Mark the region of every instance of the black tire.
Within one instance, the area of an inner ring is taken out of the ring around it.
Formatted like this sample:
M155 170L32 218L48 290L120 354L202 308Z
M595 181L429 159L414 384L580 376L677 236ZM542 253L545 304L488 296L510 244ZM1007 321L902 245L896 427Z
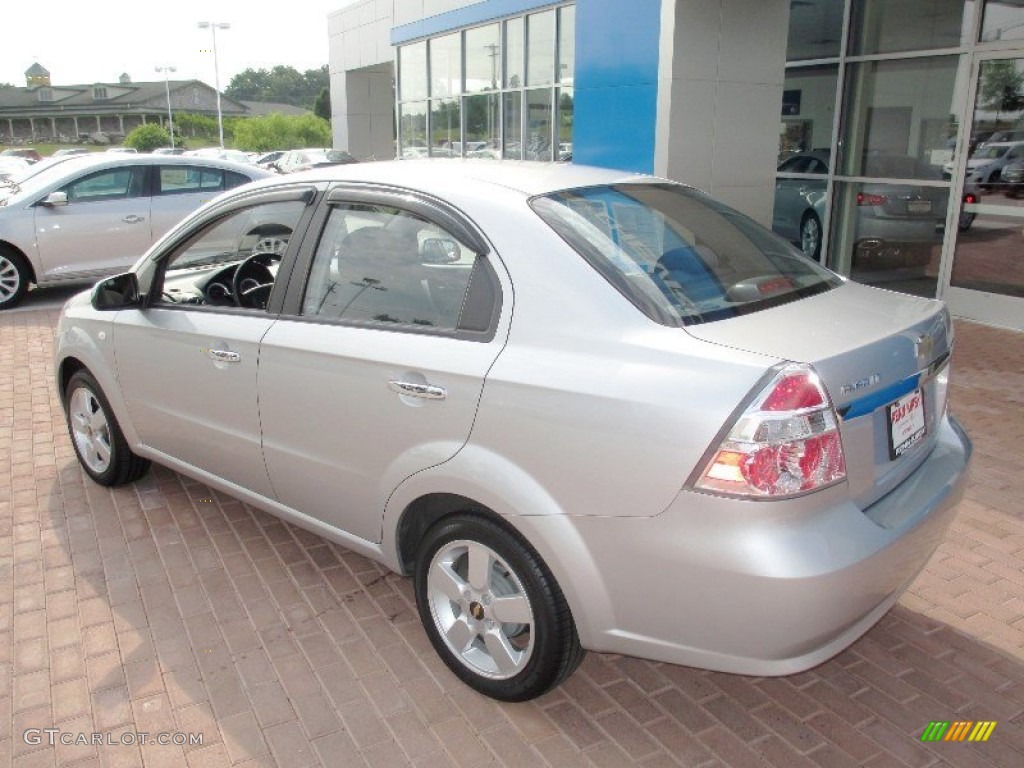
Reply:
M541 695L565 680L581 662L584 655L568 605L553 576L533 549L518 534L486 518L465 514L441 520L426 533L419 548L415 565L415 592L420 617L432 645L445 663L463 682L484 695L504 701L525 701ZM486 562L486 584L479 590L471 584L468 570L471 557L477 562ZM448 638L454 636L465 650L456 653ZM509 613L502 620L498 602L503 600ZM528 624L517 611L528 613ZM476 560L483 553L487 554L487 561ZM457 601L450 596L452 588L458 595Z
M28 289L31 279L31 270L25 258L18 252L9 247L0 245L0 310L8 309L17 305L23 298Z
M820 262L822 243L822 229L820 220L814 211L809 211L802 217L800 228L800 246L801 250L805 255L814 260Z
M81 466L94 481L103 486L114 486L133 482L146 473L150 466L150 461L137 456L130 450L107 399L93 376L87 370L80 370L72 375L65 391L65 414L72 443Z

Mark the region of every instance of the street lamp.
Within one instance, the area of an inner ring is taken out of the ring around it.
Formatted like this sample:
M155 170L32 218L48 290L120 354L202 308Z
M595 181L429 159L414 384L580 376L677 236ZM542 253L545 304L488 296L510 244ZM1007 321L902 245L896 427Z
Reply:
M223 22L214 22L202 21L197 23L198 28L203 29L210 28L212 35L212 48L214 57L216 98L218 119L219 141L220 146L223 148L224 144L223 123L221 104L221 98L219 82L219 73L216 38L216 29L223 29L225 30L230 28L230 24Z
M155 67L155 71L159 73L162 72L165 74L165 87L167 102L167 107L168 113L171 144L173 150L175 146L173 120L169 89L169 73L176 72L176 67L172 66L158 66Z

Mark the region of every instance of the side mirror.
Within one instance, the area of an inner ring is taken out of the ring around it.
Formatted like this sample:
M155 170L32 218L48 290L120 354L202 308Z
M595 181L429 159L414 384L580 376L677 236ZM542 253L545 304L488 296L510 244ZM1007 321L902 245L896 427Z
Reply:
M110 311L139 306L141 301L137 276L132 272L128 272L105 279L96 284L92 290L91 301L93 308L99 311Z
M63 206L68 205L68 197L66 192L60 191L56 191L50 193L47 197L42 200L40 204L52 207Z
M460 257L460 250L458 245L454 240L438 238L427 238L422 243L420 253L422 262L426 264L448 264L458 261Z

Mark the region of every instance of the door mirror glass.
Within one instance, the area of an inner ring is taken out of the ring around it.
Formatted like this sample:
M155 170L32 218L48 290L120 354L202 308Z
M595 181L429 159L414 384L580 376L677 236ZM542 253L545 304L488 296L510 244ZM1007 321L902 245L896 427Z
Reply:
M50 192L50 194L40 202L44 205L53 207L60 206L66 206L68 203L68 196L66 192L60 191Z
M140 299L138 279L135 273L129 272L111 277L101 281L94 286L91 298L92 306L99 311L111 311L140 305Z

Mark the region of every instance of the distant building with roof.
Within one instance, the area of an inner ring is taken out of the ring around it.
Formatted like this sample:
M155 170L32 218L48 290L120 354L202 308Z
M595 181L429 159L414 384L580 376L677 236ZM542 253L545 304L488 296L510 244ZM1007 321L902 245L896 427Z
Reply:
M25 73L27 86L0 89L0 143L16 140L40 141L44 140L73 141L85 135L99 132L124 135L139 126L148 123L164 125L167 120L168 97L165 89L169 87L171 111L213 116L217 114L215 89L198 80L180 80L145 82L133 82L126 72L115 83L102 82L72 85L52 85L50 72L36 62ZM253 111L242 103L221 94L222 113L225 117L253 115Z

